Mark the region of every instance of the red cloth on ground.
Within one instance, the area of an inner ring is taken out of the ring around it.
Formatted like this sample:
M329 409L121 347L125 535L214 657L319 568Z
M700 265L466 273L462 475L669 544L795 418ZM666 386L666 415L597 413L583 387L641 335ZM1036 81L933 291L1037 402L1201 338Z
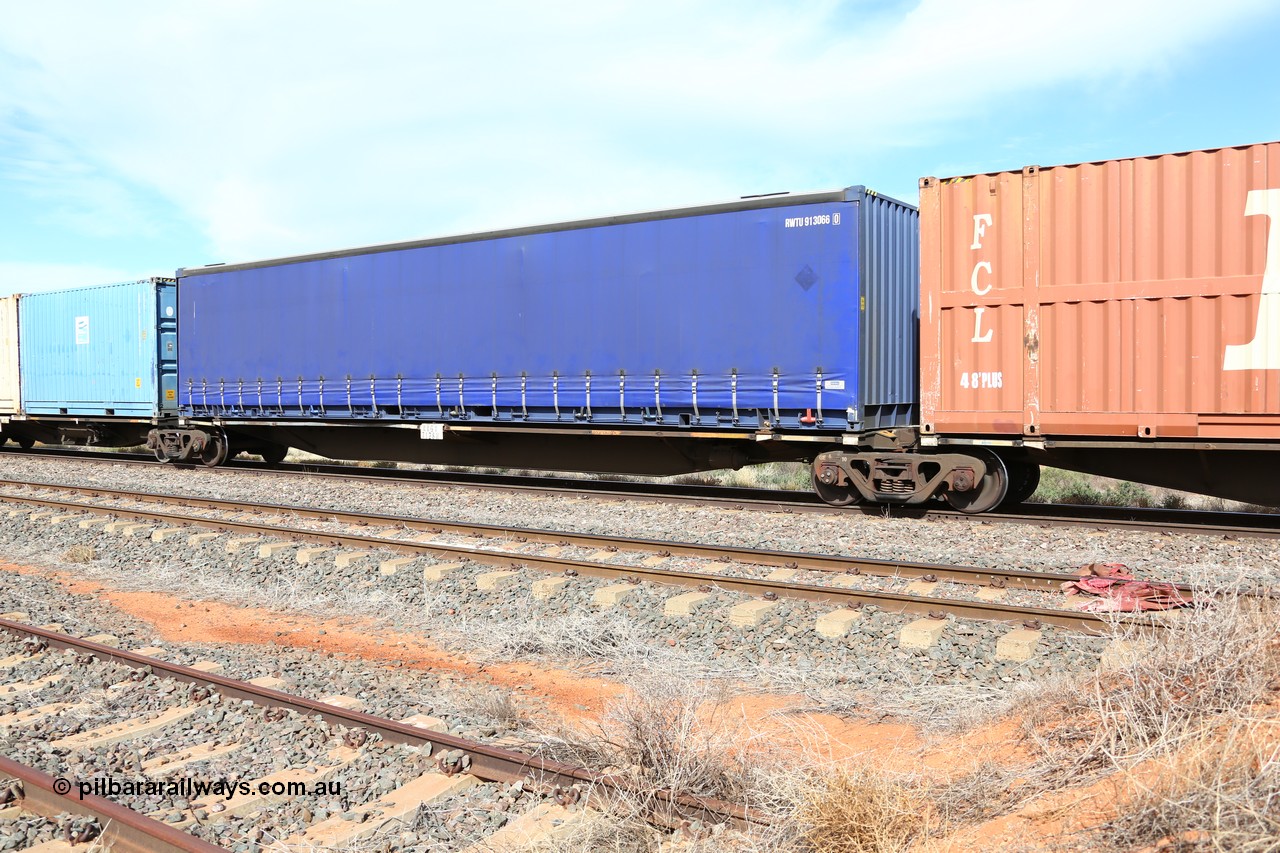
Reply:
M1126 612L1164 610L1191 605L1192 601L1181 594L1172 583L1137 581L1122 563L1092 563L1080 569L1080 579L1063 583L1062 588L1068 595L1087 594L1098 597L1079 606L1078 609L1091 612L1102 612L1113 611Z

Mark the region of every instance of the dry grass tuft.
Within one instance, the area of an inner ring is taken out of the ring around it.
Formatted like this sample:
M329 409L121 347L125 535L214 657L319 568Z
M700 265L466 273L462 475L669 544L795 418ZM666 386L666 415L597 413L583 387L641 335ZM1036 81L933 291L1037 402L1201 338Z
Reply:
M531 723L529 709L511 690L487 685L476 685L465 691L463 698L458 703L459 709L477 718L495 723L508 729L523 729Z
M652 796L664 789L687 795L743 801L749 796L751 763L747 760L755 737L742 722L729 717L723 697L711 683L667 676L647 676L630 681L622 695L608 703L601 721L588 723L579 731L558 733L544 744L544 751L562 760L572 760L587 766L612 768L631 782L644 807L653 804Z
M66 562L73 563L86 563L97 559L97 552L91 547L84 545L73 545L64 552L63 558Z
M1126 766L1145 759L1176 753L1184 742L1225 718L1245 718L1251 706L1266 699L1275 688L1280 665L1280 604L1273 600L1247 597L1237 587L1197 592L1207 605L1169 615L1169 629L1141 632L1131 623L1117 622L1114 637L1130 649L1121 662L1084 681L1056 683L1057 701L1046 702L1043 695L1025 708L1029 740L1065 776Z
M1084 848L1119 850L1280 852L1280 715L1272 704L1280 685L1280 601L1244 595L1244 583L1196 592L1204 605L1167 615L1168 629L1139 631L1130 621L1113 625L1113 638L1126 644L1127 651L1089 678L1056 680L1021 708L1028 743L1038 757L1037 768L1025 778L1023 793L1082 783L1108 774L1133 793L1118 799L1106 824L1076 829Z
M611 835L597 824L589 831L606 833L598 838L578 838L587 828L574 833L574 842L581 845L555 849L650 850L658 848L648 818L665 812L665 792L737 802L770 815L775 825L729 842L727 835L715 834L695 843L686 840L681 850L790 850L781 841L793 833L787 821L799 798L797 789L806 771L805 758L765 740L731 708L723 691L711 682L670 675L649 675L630 680L623 695L609 703L600 721L585 723L575 730L560 730L543 739L540 752L552 758L603 770L621 781L627 793L612 799L606 822L620 841L603 844Z
M682 679L654 677L632 682L623 697L608 704L601 726L602 741L619 766L630 767L636 779L647 786L737 801L746 793L747 782L743 774L743 743L737 742L737 732L725 717L724 697L708 682L689 683Z
M855 770L847 770L812 778L795 815L800 848L831 853L889 853L906 850L915 839L925 837L930 819L928 803L917 786L906 780L895 779L874 768L866 767Z
M1266 721L1236 722L1225 732L1208 733L1186 748L1170 768L1162 768L1148 785L1138 781L1139 792L1121 813L1092 833L1099 847L1117 850L1149 849L1178 853L1182 851L1241 851L1245 853L1275 853L1280 847L1280 718Z
M655 653L652 645L637 638L632 623L625 615L612 612L577 612L564 615L548 615L532 612L532 603L528 617L521 619L468 619L459 629L457 639L486 659L495 661L526 660L533 658L570 659L616 663L637 659L651 659Z

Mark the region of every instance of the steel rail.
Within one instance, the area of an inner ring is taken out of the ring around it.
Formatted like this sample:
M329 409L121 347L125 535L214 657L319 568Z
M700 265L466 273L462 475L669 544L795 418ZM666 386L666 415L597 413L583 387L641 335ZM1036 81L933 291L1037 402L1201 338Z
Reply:
M693 588L716 587L757 597L782 597L856 608L871 604L890 612L935 615L950 612L962 618L990 621L1033 621L1075 631L1103 633L1113 620L1091 613L981 601L923 596L677 570L668 570L632 565L619 565L431 542L418 542L361 535L329 533L263 523L215 519L164 512L113 507L36 497L0 494L0 501L23 503L53 508L231 532L267 536L363 550L381 549L416 555L444 555L492 565L526 566L554 573L640 581Z
M473 535L603 549L636 550L778 568L801 569L821 572L921 579L1041 591L1059 591L1061 583L1078 579L1078 575L1024 570L997 569L862 558L856 556L752 549L711 544L691 543L513 527L467 522L455 522L373 513L360 513L322 508L142 492L110 488L0 479L0 487L20 487L226 511L241 511L335 521L351 525L396 527L433 533ZM1190 592L1189 586L1179 585L1181 591Z
M308 462L273 465L238 458L212 469L192 464L176 464L172 467L223 475L244 474L259 476L315 476L374 483L399 483L555 495L577 492L609 500L657 501L787 513L847 515L853 513L900 518L1101 528L1259 538L1280 538L1280 514L1236 513L1145 507L1117 507L1096 505L1026 504L1007 510L996 510L975 516L941 506L871 505L831 507L809 492L721 486L700 486L555 477L382 469L356 469L343 464ZM151 454L54 449L27 450L0 447L0 454L159 466Z
M226 849L215 845L107 799L92 794L58 793L55 789L56 778L0 755L0 778L14 779L21 783L21 795L17 803L22 809L50 818L69 813L97 820L103 833L87 845L85 849L107 849L119 853L223 853Z
M585 794L608 802L612 796L637 793L658 800L659 818L669 823L682 819L727 822L739 828L767 822L762 814L747 807L714 799L662 791L642 791L626 779L592 772L586 768L507 749L333 705L132 652L15 621L0 618L0 629L13 635L33 637L53 648L73 651L134 668L149 668L152 673L187 683L213 686L230 698L246 700L263 707L281 708L310 716L319 715L329 723L364 729L390 742L418 746L430 744L434 749L460 750L470 758L468 772L486 781L507 783L529 779L547 790L585 786Z

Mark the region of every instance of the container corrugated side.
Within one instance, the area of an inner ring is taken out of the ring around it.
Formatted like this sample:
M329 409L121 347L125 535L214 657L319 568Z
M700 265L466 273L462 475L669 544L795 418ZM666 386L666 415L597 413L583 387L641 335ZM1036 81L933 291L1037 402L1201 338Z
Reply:
M176 304L174 283L164 280L143 281L23 295L20 301L22 396L24 412L29 416L56 415L155 417L175 409Z
M927 432L1051 436L1274 438L1280 435L1280 242L1280 227L1280 142L1239 147L921 181L922 417Z
M757 426L756 417L796 428L843 430L862 412L859 316L863 268L880 243L859 246L866 198L860 188L796 199L743 201L730 206L430 241L227 267L180 271L181 344L179 393L186 411L250 418L404 418L685 425L730 429ZM899 367L875 386L879 418L907 417L899 402L912 396L905 369L913 342L895 331L886 337L904 352L883 355ZM916 296L912 279L876 268L883 297L870 302L877 310ZM892 217L915 219L914 207L884 203L877 217L886 241L901 240L911 227L889 228Z
M21 399L20 391L18 306L19 296L0 297L0 414L13 414L19 410Z
M893 199L869 192L863 197L860 239L862 332L860 357L861 361L863 413L862 424L863 429L878 429L919 424L918 397L919 254L918 250L919 222L916 208Z

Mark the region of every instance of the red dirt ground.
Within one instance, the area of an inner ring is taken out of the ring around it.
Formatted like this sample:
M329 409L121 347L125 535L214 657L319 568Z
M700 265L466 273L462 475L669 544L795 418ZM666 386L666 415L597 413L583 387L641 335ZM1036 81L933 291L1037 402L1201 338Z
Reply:
M359 618L324 620L211 601L193 601L162 593L124 591L66 573L0 562L0 571L43 575L75 594L93 594L124 612L153 626L157 640L168 642L254 645L264 647L290 647L360 659L396 668L423 670L510 689L569 725L599 721L609 701L626 689L616 681L523 662L483 665L412 634L387 630ZM799 736L815 759L837 763L851 757L883 769L937 774L940 778L968 771L985 761L1008 762L1018 755L1016 722L1005 721L959 739L925 739L913 727L899 723L857 722L831 715L796 711L805 704L801 697L743 692L723 710L742 718L750 729L764 736ZM1025 848L1034 839L1048 840L1063 829L1063 814L1079 811L1095 801L1105 804L1116 792L1104 784L1093 789L1063 791L1047 796L1015 813L919 848L934 853L999 848L1013 843Z

